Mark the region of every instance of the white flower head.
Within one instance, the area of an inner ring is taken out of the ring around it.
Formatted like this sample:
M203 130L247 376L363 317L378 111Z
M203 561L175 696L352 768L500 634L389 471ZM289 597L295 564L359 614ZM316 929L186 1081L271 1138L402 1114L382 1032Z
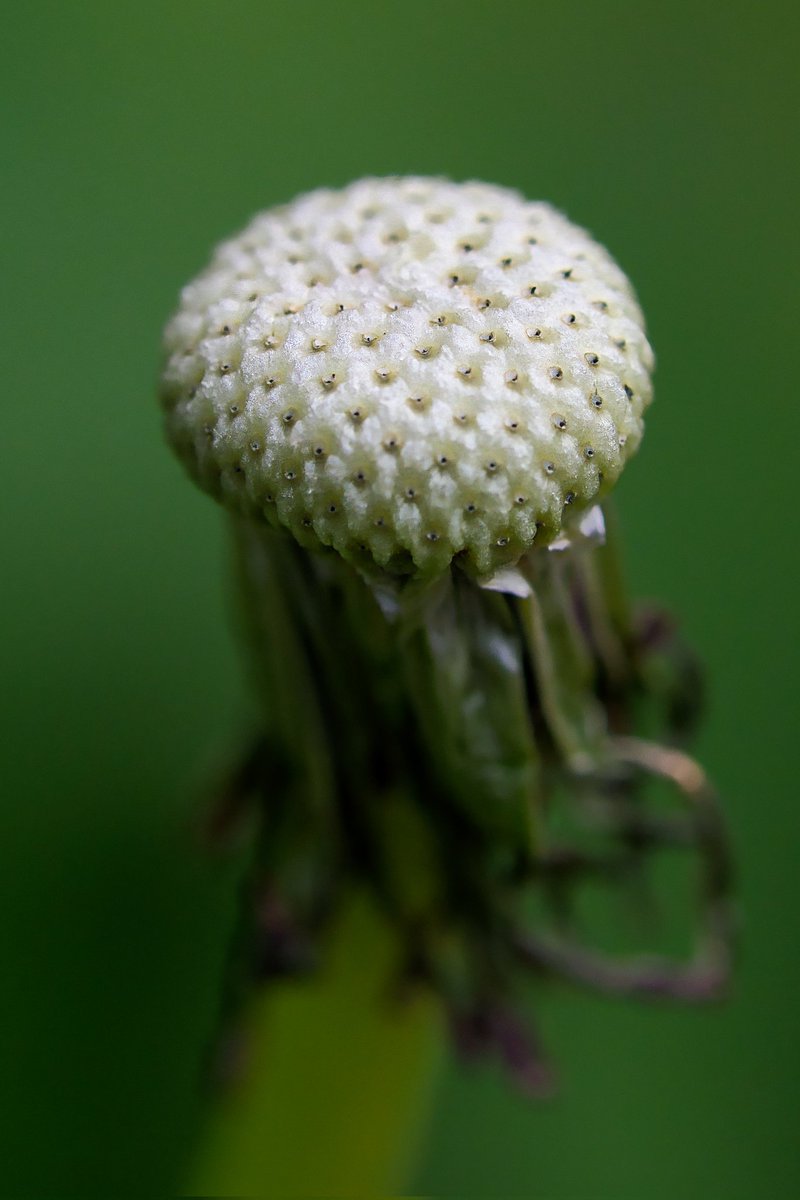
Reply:
M183 291L179 310L168 326L162 392L170 441L201 485L231 507L287 529L305 546L331 546L360 568L431 578L455 560L474 575L486 576L519 559L530 547L556 540L570 515L601 499L641 441L644 410L651 398L652 355L637 302L625 276L602 247L548 205L495 186L421 178L364 179L340 191L320 190L256 217L242 233L218 247L209 267Z

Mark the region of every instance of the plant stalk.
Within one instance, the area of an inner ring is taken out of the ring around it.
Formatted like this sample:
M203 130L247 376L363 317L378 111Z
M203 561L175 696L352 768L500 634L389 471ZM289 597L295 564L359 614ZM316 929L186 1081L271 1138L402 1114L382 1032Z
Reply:
M330 940L326 962L310 979L294 979L262 990L244 1016L245 1044L242 1077L219 1104L198 1157L187 1195L300 1195L352 1196L397 1194L422 1131L444 1042L441 1007L431 993L389 994L387 981L396 978L398 945L390 927L366 898L358 895L346 905Z

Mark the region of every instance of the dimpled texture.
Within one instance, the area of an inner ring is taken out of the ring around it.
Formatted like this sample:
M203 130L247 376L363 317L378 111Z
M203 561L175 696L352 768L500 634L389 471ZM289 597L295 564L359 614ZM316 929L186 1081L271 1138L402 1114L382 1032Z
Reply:
M218 247L209 267L182 292L180 308L167 327L162 395L170 441L202 487L231 507L287 529L305 546L331 546L357 566L403 575L432 576L454 560L474 574L488 575L557 536L570 516L606 492L642 439L642 413L651 398L652 355L632 288L606 251L554 209L497 186L419 178L363 179L340 191L320 190L256 217L242 233Z

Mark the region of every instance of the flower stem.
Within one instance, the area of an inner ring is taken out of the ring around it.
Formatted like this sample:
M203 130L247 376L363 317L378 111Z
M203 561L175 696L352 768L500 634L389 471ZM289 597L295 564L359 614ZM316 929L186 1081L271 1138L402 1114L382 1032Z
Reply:
M346 905L331 938L326 963L312 978L271 985L253 1001L244 1021L247 1060L241 1081L220 1103L200 1153L187 1195L364 1195L396 1193L421 1130L443 1042L441 1009L432 995L419 993L399 996L388 994L387 983L395 972L398 946L391 930L367 899L358 895Z

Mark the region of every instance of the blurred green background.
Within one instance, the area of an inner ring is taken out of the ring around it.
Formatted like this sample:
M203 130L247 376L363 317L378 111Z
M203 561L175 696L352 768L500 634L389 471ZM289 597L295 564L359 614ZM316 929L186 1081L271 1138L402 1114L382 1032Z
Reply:
M231 866L191 858L176 836L204 770L224 753L248 708L230 625L222 524L215 507L187 483L163 446L154 395L161 329L181 285L203 265L211 246L258 210L309 188L372 173L431 173L488 179L552 201L605 242L637 284L658 357L657 396L644 449L620 489L632 584L638 593L668 600L708 664L712 701L700 752L726 797L740 864L744 951L732 1002L715 1012L641 1008L552 989L537 1006L546 1039L561 1065L562 1093L546 1106L515 1098L497 1071L449 1066L410 1190L425 1193L567 1197L760 1197L798 1194L799 835L796 770L798 577L796 517L798 402L796 149L798 26L792 3L669 3L316 2L141 0L135 5L54 0L17 7L2 44L6 121L2 134L4 334L2 668L3 801L0 876L0 1188L6 1193L164 1193L174 1187L201 1113L200 1065L214 1020L234 887Z

